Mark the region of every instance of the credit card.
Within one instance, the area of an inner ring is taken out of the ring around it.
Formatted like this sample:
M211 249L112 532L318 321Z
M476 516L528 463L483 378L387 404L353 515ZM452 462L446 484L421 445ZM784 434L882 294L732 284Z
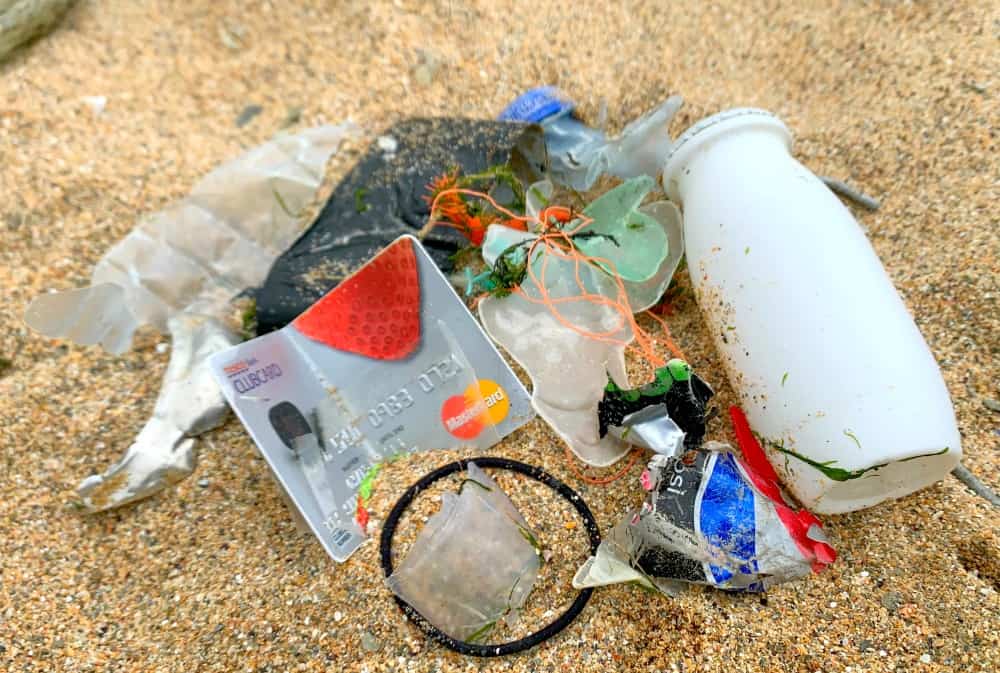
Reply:
M409 452L470 446L485 450L534 417L529 395L417 239L404 235L282 330L248 341L211 358L214 377L289 496L331 557L342 563L365 540L365 532L355 518L358 489L368 470L378 462Z

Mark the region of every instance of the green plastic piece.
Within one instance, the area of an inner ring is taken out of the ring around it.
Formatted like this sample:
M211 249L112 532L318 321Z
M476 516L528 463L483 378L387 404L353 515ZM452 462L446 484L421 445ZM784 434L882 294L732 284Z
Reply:
M375 480L382 467L382 463L377 463L369 468L362 480L359 486L359 497L364 501L370 499Z
M692 374L690 365L683 360L674 358L663 367L659 368L654 372L654 381L638 388L623 390L609 379L605 389L608 393L615 393L621 398L632 403L643 396L654 397L666 394L672 387L675 382L684 382L690 380Z
M608 273L616 273L625 281L640 282L650 279L657 273L668 254L669 249L667 236L661 224L651 216L641 213L638 209L646 195L654 188L655 182L651 177L641 176L627 181L596 199L582 213L593 219L592 223L580 230L577 234L591 234L591 236L575 238L576 245L585 255L606 260L611 264L599 263Z
M665 365L674 381L683 382L689 380L691 377L691 368L689 364L682 360L677 358L673 358Z

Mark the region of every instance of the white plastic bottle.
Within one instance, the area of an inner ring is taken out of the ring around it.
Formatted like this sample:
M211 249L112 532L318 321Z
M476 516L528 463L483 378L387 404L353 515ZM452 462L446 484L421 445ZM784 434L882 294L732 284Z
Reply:
M954 411L937 364L857 221L825 185L790 155L791 134L781 121L765 111L737 108L700 121L680 137L664 161L663 182L669 196L683 205L687 260L698 301L707 318L731 381L750 422L786 485L805 506L821 514L852 511L913 492L946 476L962 457Z

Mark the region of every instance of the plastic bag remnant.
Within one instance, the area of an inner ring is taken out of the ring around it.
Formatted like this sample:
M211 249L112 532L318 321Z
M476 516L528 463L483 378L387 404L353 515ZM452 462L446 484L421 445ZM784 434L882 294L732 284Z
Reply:
M120 353L128 349L134 330L144 322L171 333L173 348L154 412L123 457L102 474L83 480L78 490L87 509L102 510L141 499L189 475L196 463L196 435L222 423L228 408L207 368L208 357L240 341L221 324L233 296L262 280L275 257L296 237L299 212L310 202L323 177L325 163L351 129L350 125L317 127L271 140L220 166L203 178L185 199L143 220L96 264L89 287L41 295L26 309L25 320L32 328L48 336L67 338L81 345L101 344L109 352Z
M459 494L444 493L440 511L428 520L404 560L387 580L389 588L441 631L459 640L471 642L485 638L499 621L513 623L533 586L541 563L538 543L523 518L508 497L490 477L473 463L469 463L467 477L463 482Z
M297 214L311 201L323 178L325 163L352 129L350 125L314 127L293 135L281 135L214 169L197 184L186 198L144 219L102 257L93 271L91 287L37 296L25 313L25 321L34 329L50 337L68 338L83 345L99 344L115 355L128 349L133 332L140 324L151 324L163 332L170 317L184 312L218 318L226 309L228 303L236 294L263 281L274 259L293 241L299 230Z
M729 590L756 591L818 571L835 560L836 554L827 541L819 521L805 510L793 511L782 499L776 483L736 456L728 445L709 441L704 450L688 452L680 456L655 455L640 479L647 496L640 509L628 513L602 542L597 553L580 568L572 583L578 588L632 582L673 595L686 583L703 584Z

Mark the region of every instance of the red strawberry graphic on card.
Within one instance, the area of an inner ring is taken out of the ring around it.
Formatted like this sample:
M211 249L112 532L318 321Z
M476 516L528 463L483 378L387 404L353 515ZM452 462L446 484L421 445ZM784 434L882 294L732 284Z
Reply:
M412 353L420 341L420 289L416 259L411 238L402 238L386 248L293 321L294 327L304 335L333 348L380 360L398 360Z

